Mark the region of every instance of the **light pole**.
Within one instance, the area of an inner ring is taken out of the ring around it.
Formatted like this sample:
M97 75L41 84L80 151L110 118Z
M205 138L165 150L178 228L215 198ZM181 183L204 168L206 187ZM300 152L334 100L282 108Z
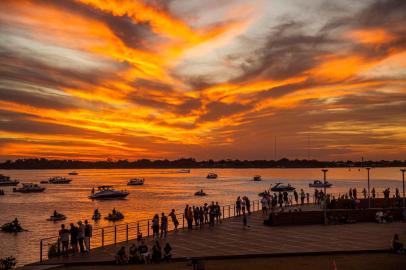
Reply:
M328 170L329 169L322 169L323 174L324 186L323 184L324 188L324 222L326 226L327 224L327 206L326 204L327 200L326 202L327 197L326 190L326 174Z
M401 169L400 171L402 172L402 176L403 188L403 208L405 211L405 173L406 169Z
M367 170L367 174L368 188L368 210L370 207L370 169L372 168L368 167L365 169Z

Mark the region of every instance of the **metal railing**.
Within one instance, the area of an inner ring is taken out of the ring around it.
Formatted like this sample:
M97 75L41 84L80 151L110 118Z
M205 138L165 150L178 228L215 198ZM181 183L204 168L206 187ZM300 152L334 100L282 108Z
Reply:
M90 242L91 248L103 247L109 245L121 243L136 239L139 237L147 238L152 236L151 221L150 219L142 219L142 220L126 223L98 228L93 230ZM48 255L49 249L51 245L56 249L58 254L60 254L61 244L58 236L51 237L40 239L40 252L39 257L41 263L44 259L44 255ZM237 216L236 208L236 204L230 204L221 206L221 214L220 218L222 220ZM260 211L260 200L253 200L251 203L251 212ZM182 220L178 219L179 223L178 229L183 229L187 228L187 225L184 214L182 214ZM168 222L168 232L175 230L174 222ZM177 209L175 212L179 213L184 211ZM44 248L47 248L47 254L44 253Z

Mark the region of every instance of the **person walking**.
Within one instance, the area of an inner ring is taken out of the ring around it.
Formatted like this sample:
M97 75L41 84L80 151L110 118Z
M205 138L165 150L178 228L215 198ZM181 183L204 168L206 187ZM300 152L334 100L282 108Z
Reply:
M168 220L164 213L162 213L161 218L161 233L160 238L165 237L166 239L168 227Z
M243 216L243 229L247 229L245 228L249 227L248 222L247 215L244 211Z
M248 214L250 215L251 213L251 203L248 197L246 196L245 195L246 201L246 205Z
M261 200L262 210L262 216L267 216L267 212L268 212L267 206L268 202L265 196L266 195L264 195Z
M175 230L176 232L179 224L179 222L177 218L175 213L175 209L172 209L172 210L169 215L171 218L175 228Z
M77 235L79 247L80 253L84 253L85 251L84 247L85 231L85 227L82 221L78 221L78 237Z
M62 223L61 228L59 231L59 236L62 246L62 254L64 257L68 257L69 241L69 234L70 234L68 229L66 229L64 223L63 225Z
M92 225L88 223L88 220L85 220L85 240L84 238L85 242L86 252L89 253L90 253L90 242L92 235Z

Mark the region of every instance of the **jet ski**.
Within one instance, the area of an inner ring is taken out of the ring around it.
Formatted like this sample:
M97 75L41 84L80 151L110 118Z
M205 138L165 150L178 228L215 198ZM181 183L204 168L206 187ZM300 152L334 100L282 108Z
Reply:
M276 185L271 188L271 191L276 192L282 192L287 191L285 192L290 192L295 190L295 188L290 185L291 184L285 185L281 183L277 183Z

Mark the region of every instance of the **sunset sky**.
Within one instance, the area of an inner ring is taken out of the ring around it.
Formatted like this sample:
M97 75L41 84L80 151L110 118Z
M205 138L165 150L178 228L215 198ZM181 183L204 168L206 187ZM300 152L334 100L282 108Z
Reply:
M0 160L33 157L62 158L90 160L110 158L114 159L167 158L194 157L198 159L234 159L313 158L326 160L341 159L406 159L406 1L302 0L259 0L253 1L199 0L76 0L60 0L16 1L0 0ZM277 148L274 152L275 136Z

